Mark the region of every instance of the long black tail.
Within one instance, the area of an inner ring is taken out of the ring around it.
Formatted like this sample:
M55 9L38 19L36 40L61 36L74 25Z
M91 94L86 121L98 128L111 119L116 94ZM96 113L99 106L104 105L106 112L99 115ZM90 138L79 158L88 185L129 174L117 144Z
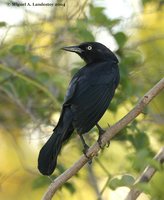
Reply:
M54 128L53 133L49 139L45 144L40 151L38 159L38 168L40 172L44 175L51 175L56 167L58 154L59 154L63 143L66 140L70 137L74 129L73 130L72 121L72 114L68 107L64 108L62 112L58 123L56 127Z

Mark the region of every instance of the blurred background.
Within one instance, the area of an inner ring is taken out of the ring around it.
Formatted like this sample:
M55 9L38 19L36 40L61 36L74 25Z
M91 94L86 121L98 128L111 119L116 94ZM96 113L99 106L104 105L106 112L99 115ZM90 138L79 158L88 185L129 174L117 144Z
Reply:
M52 180L41 175L37 169L37 157L40 149L50 136L53 128L57 122L67 87L72 76L84 63L77 55L60 51L61 46L75 45L87 41L97 41L104 44L117 54L120 64L121 83L109 108L99 123L105 128L115 123L129 111L137 102L141 96L163 77L164 71L164 0L83 0L79 1L71 0L56 1L52 0L40 0L10 1L0 0L0 7L0 200L40 200ZM164 113L163 104L164 94L160 94L148 106L143 113L124 129L112 141L109 148L105 148L103 152L94 160L91 166L86 165L81 171L61 188L53 199L60 200L66 199L79 200L123 200L134 180L151 161L152 157L157 153L164 143ZM58 162L57 168L52 178L56 177L73 164L82 153L82 146L78 136L75 133L71 140L63 146ZM157 163L153 162L158 171L149 183L140 185L144 192L138 199L143 200L164 200L164 170ZM85 137L89 145L93 144L98 137L95 128ZM39 5L37 3L46 3L53 4L53 6Z

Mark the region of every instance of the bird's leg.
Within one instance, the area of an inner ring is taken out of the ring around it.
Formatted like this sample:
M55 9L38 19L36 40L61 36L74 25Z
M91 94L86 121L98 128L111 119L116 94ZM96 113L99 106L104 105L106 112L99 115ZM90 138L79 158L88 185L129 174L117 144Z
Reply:
M82 135L83 134L79 134L81 140L84 148L83 151L83 152L87 159L89 159L88 163L91 164L92 163L92 159L87 156L87 152L89 148L89 147L86 143Z
M101 140L102 136L105 132L105 130L101 128L99 124L96 124L97 127L99 132L98 131L99 135L98 140L97 141L99 145L100 148L103 149ZM107 145L108 148L110 143L110 142L108 142Z

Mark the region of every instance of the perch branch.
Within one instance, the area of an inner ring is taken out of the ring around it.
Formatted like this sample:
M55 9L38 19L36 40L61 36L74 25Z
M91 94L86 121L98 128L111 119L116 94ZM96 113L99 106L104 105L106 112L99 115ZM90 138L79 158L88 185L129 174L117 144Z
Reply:
M149 167L148 165L140 176L135 182L132 187L127 196L125 199L126 200L136 200L139 195L140 195L142 191L141 191L134 187L139 183L142 183L149 182L151 178L152 178L156 171L156 170L153 166L149 165ZM164 148L163 146L156 156L153 159L159 162L159 163L163 163L164 161Z
M104 145L110 141L115 135L119 133L119 131L136 118L142 112L146 105L150 103L151 100L161 92L164 87L164 78L163 78L145 94L134 108L125 116L115 124L109 128L107 130L103 135L102 140L102 145ZM50 200L58 189L68 180L78 172L88 161L88 159L83 154L78 161L63 173L54 180L50 185L44 195L42 199L43 200ZM95 144L88 149L87 156L88 158L92 158L97 155L97 154L100 149L100 148L97 142Z

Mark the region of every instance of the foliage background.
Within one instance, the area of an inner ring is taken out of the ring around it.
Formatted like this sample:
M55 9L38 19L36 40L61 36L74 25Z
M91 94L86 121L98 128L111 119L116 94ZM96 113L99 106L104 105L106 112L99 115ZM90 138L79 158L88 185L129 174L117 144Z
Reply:
M109 109L105 114L100 123L104 128L120 119L125 114L136 104L137 100L163 76L164 50L164 25L163 0L142 0L140 13L133 13L130 19L111 18L105 13L106 8L102 6L104 1L98 1L82 0L77 2L73 0L66 1L58 1L58 3L65 3L65 7L55 6L49 10L43 8L43 12L38 14L23 7L16 7L11 9L23 9L24 17L20 23L11 25L4 21L0 21L0 29L4 30L4 35L0 39L0 146L1 155L0 160L0 199L31 200L40 199L50 182L49 178L41 176L37 169L37 158L39 150L51 134L52 130L58 119L65 92L72 75L84 64L77 56L60 51L61 47L88 41L96 41L106 33L104 41L109 38L115 43L114 49L120 61L121 83ZM111 142L110 148L106 149L96 158L91 166L86 166L59 191L54 199L83 199L87 197L88 200L97 199L123 199L126 195L129 186L140 173L163 144L164 140L163 129L164 120L163 105L163 93L151 103L145 112L141 115ZM56 177L75 162L82 153L82 146L76 133L69 142L65 144L59 157L58 166L52 178ZM162 168L153 162L159 171L148 184L140 185L145 193L137 199L147 199L160 200L164 199L164 172ZM85 138L90 146L97 138L96 128ZM7 1L3 1L0 6L6 6ZM110 44L105 44L110 48Z

